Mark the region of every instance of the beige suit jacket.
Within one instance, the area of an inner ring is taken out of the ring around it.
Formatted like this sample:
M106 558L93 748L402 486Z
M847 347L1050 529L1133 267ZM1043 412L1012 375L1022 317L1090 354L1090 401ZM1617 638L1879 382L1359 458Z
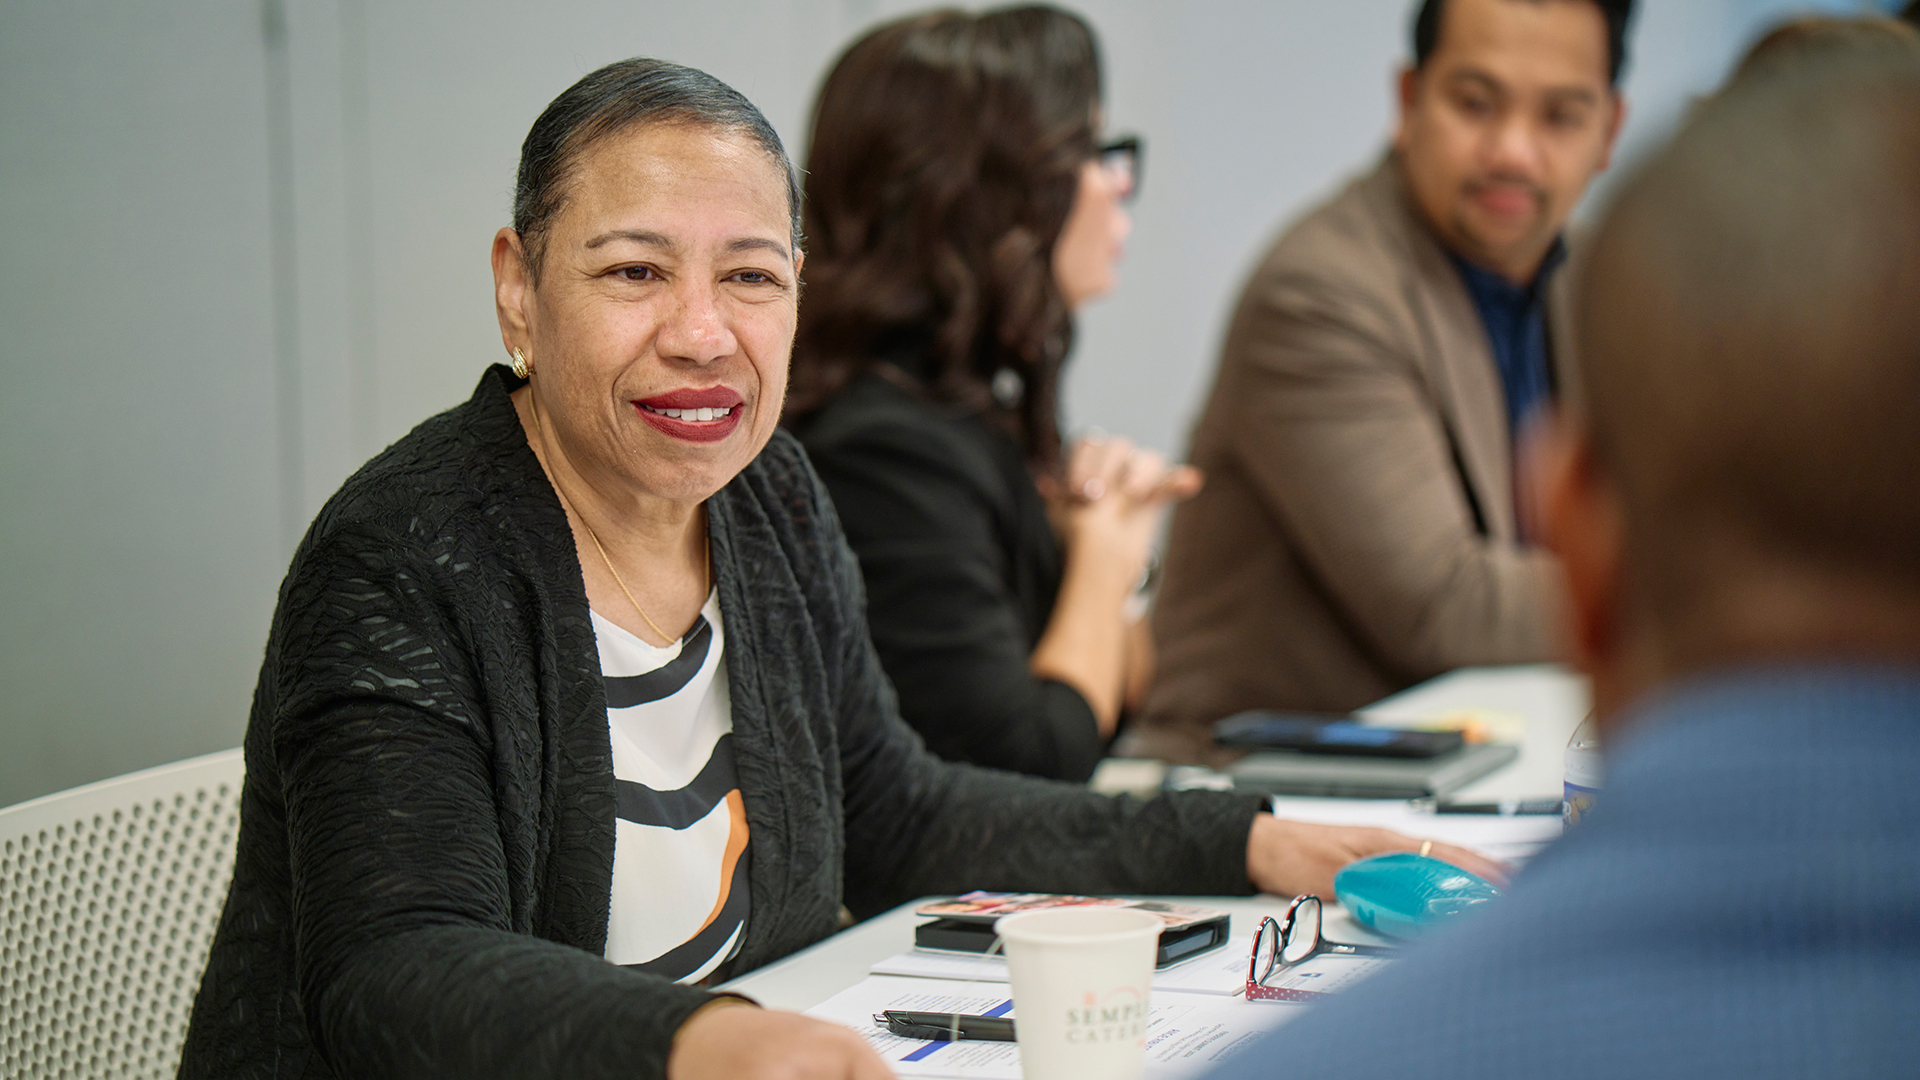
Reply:
M1121 749L1180 761L1207 759L1209 725L1247 707L1346 711L1458 666L1544 660L1554 656L1561 584L1552 557L1517 540L1513 457L1501 384L1484 326L1459 273L1406 199L1397 161L1390 155L1379 167L1294 225L1275 244L1246 287L1229 330L1215 383L1192 438L1191 458L1208 476L1204 491L1175 512L1154 625L1161 666L1142 717ZM1561 387L1569 386L1564 272L1549 287L1550 338Z

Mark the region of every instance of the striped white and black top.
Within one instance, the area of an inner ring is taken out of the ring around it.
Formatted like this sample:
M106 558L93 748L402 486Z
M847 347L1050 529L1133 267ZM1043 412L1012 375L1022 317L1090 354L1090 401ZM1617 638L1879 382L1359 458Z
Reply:
M593 613L607 701L617 802L613 879L606 959L682 982L696 982L711 976L738 951L748 910L748 827L733 764L729 693L723 657L724 636L717 599L710 595L693 627L681 641L665 648L652 645Z

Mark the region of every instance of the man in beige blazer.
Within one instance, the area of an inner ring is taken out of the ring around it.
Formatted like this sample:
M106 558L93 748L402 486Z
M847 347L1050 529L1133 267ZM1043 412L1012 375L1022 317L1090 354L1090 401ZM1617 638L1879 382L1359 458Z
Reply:
M1415 65L1400 76L1400 124L1385 160L1283 234L1248 283L1230 327L1216 380L1193 437L1191 460L1207 474L1206 489L1175 512L1154 625L1161 667L1143 715L1121 750L1177 760L1206 760L1212 721L1248 707L1344 712L1453 667L1550 659L1561 589L1552 557L1525 541L1514 450L1528 427L1524 406L1548 402L1572 360L1563 330L1562 229L1589 181L1606 164L1624 112L1616 87L1631 0L1426 0L1415 21ZM1515 381L1531 362L1532 383Z

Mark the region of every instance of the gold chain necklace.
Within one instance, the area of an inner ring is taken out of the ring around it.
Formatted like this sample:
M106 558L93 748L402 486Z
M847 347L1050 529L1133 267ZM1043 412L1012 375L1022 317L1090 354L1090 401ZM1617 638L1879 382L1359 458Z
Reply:
M556 480L553 486L565 509L578 519L586 530L604 564L625 596L644 622L660 638L670 644L679 639L660 628L647 614L618 572L590 524L572 505ZM705 546L705 557L703 571L703 599L711 589L711 548L710 543ZM535 405L530 393L528 402L529 412L540 439L544 442L544 432Z

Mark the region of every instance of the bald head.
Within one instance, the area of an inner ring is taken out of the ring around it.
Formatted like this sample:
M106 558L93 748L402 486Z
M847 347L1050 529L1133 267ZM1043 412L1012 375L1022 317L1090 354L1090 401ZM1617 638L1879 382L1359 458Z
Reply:
M1787 66L1843 55L1875 62L1895 62L1903 56L1920 62L1920 27L1891 18L1863 17L1806 16L1783 22L1755 41L1730 78L1733 83L1777 75Z
M1842 57L1744 81L1701 107L1676 140L1623 187L1589 249L1577 303L1587 425L1594 461L1620 504L1622 583L1650 625L1719 660L1736 659L1758 626L1772 642L1756 651L1855 651L1846 610L1859 609L1856 631L1910 636L1920 625L1920 61L1881 62Z

